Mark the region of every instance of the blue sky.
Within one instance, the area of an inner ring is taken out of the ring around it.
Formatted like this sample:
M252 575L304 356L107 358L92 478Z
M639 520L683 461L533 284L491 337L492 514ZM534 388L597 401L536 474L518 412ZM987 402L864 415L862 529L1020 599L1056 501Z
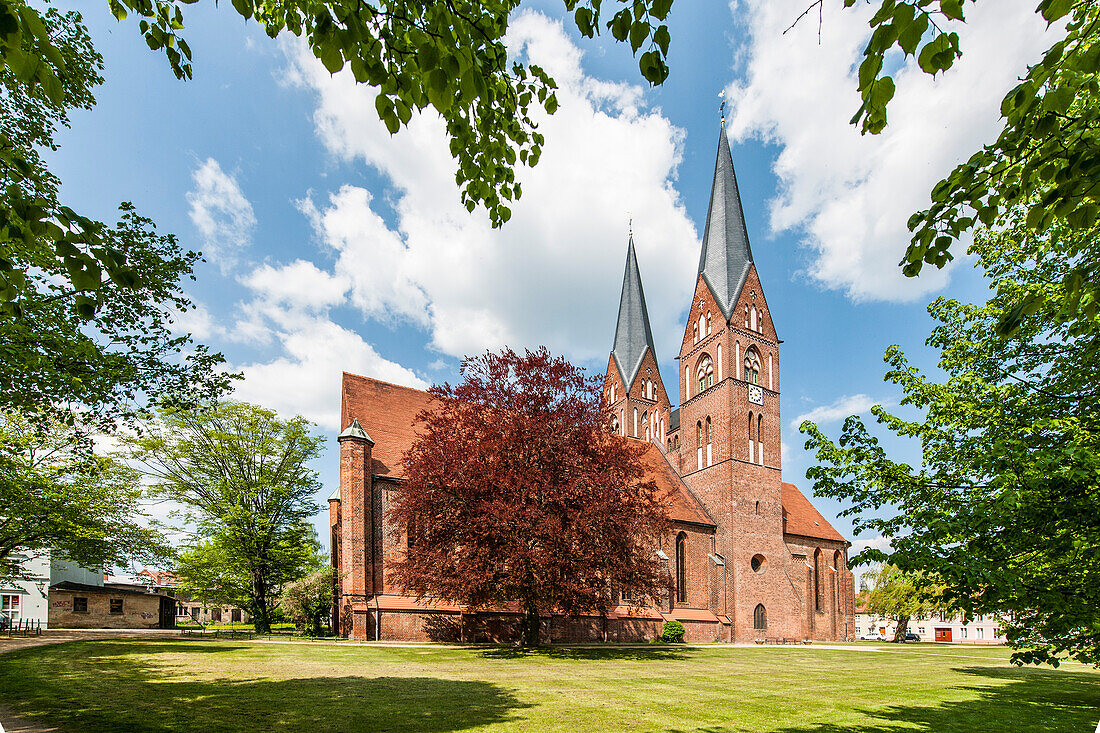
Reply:
M934 368L935 356L922 343L932 325L924 309L933 296L984 299L984 286L966 262L907 281L895 266L906 245L905 219L927 203L932 184L996 133L999 99L1048 40L1029 0L976 5L961 32L965 56L950 73L933 81L897 58L899 89L886 135L864 138L846 123L859 105L853 76L867 33L868 9L826 4L819 45L816 17L783 34L805 1L677 2L670 19L672 75L660 89L645 87L627 46L578 37L557 1L525 2L513 18L510 48L547 67L561 85L561 111L542 125L549 142L539 167L520 173L525 193L504 231L490 230L484 212L461 209L439 119L425 114L391 140L373 114L373 91L329 74L293 39L272 40L224 3L185 5L186 37L194 52L194 80L176 81L164 58L148 50L132 21L116 23L102 2L80 4L106 67L95 110L75 115L51 161L69 205L107 220L124 199L207 258L186 290L200 307L179 322L246 374L237 396L314 420L330 438L338 432L340 369L417 386L454 379L459 358L488 348L548 346L592 370L603 371L611 347L630 216L663 375L675 394L677 349L694 280L717 143L719 91L726 91L731 143L756 263L782 340L784 477L809 490L804 471L812 462L793 423L808 414L834 435L844 415L897 401L897 391L882 382L884 348L897 342L920 367ZM316 466L325 484L320 501L338 484L335 440ZM817 506L832 520L839 506L817 498ZM837 529L854 540L848 521L836 520Z

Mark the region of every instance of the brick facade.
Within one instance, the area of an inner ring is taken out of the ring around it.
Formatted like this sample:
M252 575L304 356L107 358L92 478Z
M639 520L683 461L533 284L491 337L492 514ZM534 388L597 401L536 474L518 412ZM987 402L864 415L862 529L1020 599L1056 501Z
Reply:
M556 641L642 641L658 636L666 619L682 621L688 642L751 641L766 638L833 640L854 638L853 578L847 567L848 543L792 484L782 482L779 359L779 340L748 243L723 129L700 266L678 359L678 407L675 411L658 367L632 239L629 246L619 318L603 389L616 433L644 444L647 475L669 494L672 525L657 554L668 562L668 594L655 608L620 607L606 618L544 618L544 637ZM403 528L389 526L388 506L401 481L401 457L415 436L414 416L431 402L427 393L344 373L341 416L348 429L340 436L340 491L329 501L334 564L342 573L335 622L340 634L360 639L487 641L515 638L519 616L507 609L475 614L406 597L389 579L385 568L406 550Z

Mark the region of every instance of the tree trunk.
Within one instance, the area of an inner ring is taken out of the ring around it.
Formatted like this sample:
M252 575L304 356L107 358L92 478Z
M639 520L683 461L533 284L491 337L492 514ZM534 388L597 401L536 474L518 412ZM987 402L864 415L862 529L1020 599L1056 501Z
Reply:
M267 606L266 591L266 580L260 572L254 572L252 578L252 604L255 610L253 618L253 623L256 633L270 634L270 612Z
M897 620L894 641L899 643L904 642L908 629L909 615L902 615Z
M521 631L522 645L531 648L538 647L540 643L540 616L536 605L533 600L528 599L524 601L524 614L521 623Z

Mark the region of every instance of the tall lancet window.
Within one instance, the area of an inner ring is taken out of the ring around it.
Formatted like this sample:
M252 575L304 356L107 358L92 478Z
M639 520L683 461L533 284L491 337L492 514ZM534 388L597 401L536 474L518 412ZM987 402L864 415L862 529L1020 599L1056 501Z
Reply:
M641 419L644 426L644 435L645 439L650 440L650 427L648 419L648 411L643 411Z
M754 414L750 411L748 415L748 458L749 462L755 462L753 433L754 423Z
M711 314L712 313L708 312L706 318L706 334L707 336L711 335Z
M744 363L744 381L754 384L759 384L760 366L760 360L757 352L755 348L750 347L746 352Z
M700 420L697 424L697 468L703 468L703 456L702 423Z
M698 320L695 320L693 328L693 342L696 343L699 341L699 324Z
M757 445L758 463L763 466L764 462L764 451L762 429L762 414L757 414L757 432L756 430Z
M699 363L697 370L697 374L699 393L714 385L714 374L713 363L709 355L704 354Z
M682 604L687 604L687 572L686 545L687 535L682 532L677 536L675 548L677 581L676 596L677 603Z
M708 416L705 421L706 456L706 465L708 466L712 465L713 460L712 439L712 422L710 417Z

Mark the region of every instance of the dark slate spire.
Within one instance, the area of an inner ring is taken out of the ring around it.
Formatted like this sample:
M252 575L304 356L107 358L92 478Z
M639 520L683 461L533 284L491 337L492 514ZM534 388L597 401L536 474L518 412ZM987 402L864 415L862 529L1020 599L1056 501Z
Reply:
M612 353L614 360L627 391L631 388L647 349L656 356L632 235L630 236L619 311Z
M700 258L699 270L727 319L731 317L733 308L747 277L752 256L730 150L723 121L720 134L714 178Z

